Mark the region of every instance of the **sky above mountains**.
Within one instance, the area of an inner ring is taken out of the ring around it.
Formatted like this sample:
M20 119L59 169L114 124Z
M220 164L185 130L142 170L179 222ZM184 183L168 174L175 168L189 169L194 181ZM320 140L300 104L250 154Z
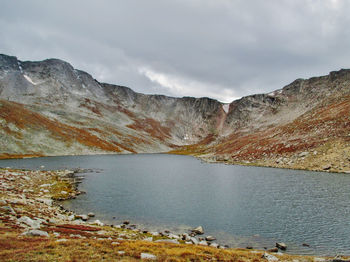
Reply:
M99 81L128 86L138 92L179 96L211 97L227 103L244 95L269 92L281 88L297 78L305 78L327 74L331 71L350 67L350 0L250 0L149 0L145 1L129 0L62 0L58 1L36 0L18 0L14 1L0 0L0 53L15 55L21 60L40 60L48 58L59 58L70 63L76 68L86 71Z

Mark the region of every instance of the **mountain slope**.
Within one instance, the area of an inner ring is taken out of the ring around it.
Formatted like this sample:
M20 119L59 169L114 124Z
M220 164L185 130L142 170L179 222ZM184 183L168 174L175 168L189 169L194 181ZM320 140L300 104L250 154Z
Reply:
M261 94L244 97L229 104L224 104L209 98L195 98L189 97L177 98L160 95L147 95L138 93L126 87L98 82L88 73L75 69L68 63L57 59L49 59L37 62L23 62L12 56L0 55L0 157L9 157L74 154L168 152L196 155L209 160L245 164L252 164L321 170L349 171L350 97L350 70L341 70L328 75L305 80L299 79L279 90L268 94Z

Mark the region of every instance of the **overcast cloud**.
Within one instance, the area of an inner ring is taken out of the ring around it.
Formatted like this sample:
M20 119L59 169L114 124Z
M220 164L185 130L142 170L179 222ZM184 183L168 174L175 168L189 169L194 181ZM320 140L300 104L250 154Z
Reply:
M0 0L0 53L15 55L21 60L40 60L53 57L65 60L77 68L86 71L99 81L129 86L136 91L146 93L155 93L173 96L207 96L227 102L239 97L256 93L265 93L281 88L295 79L327 74L331 71L350 67L350 1L332 0L154 0L59 0L55 1L39 0Z

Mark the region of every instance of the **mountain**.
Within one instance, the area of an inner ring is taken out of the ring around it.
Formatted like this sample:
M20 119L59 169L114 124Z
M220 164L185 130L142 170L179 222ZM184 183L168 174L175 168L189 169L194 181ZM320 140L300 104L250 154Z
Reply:
M135 92L127 87L99 82L87 73L73 68L69 63L56 59L49 59L37 62L21 61L12 56L0 55L0 158L16 157L113 153L146 153L165 152L194 155L210 161L221 161L231 163L317 170L350 171L350 70L335 71L326 76L316 77L305 80L299 79L284 87L271 93L247 96L226 105L214 99L185 97L179 98L157 95L147 95Z

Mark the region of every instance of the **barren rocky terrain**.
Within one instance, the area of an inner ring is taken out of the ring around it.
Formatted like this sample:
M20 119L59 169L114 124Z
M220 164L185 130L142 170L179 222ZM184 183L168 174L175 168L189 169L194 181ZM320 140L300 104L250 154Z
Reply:
M218 161L228 163L338 172L350 172L350 70L343 69L324 76L307 79L298 79L284 87L268 94L260 94L244 97L227 104L208 98L195 98L189 97L177 98L160 95L144 95L122 86L100 83L87 73L76 69L66 62L56 59L52 59L36 62L23 62L12 56L0 55L0 158L8 158L41 156L119 153L144 153L165 152L194 155L209 161Z

